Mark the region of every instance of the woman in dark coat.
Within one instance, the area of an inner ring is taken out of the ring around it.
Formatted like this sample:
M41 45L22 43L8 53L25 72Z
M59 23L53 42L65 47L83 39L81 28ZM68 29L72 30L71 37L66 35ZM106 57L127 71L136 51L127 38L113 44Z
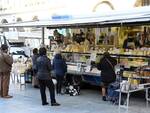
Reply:
M101 59L97 66L98 70L101 70L101 74L102 88L102 96L103 96L102 98L105 102L106 100L106 89L108 85L116 80L115 68L114 70L114 68L117 63L116 59L112 58L108 52L105 52L103 57Z
M53 65L54 73L56 74L57 84L56 90L57 94L61 94L62 92L61 91L64 79L65 74L67 71L67 66L65 61L62 57L60 53L57 53L54 58L53 61Z
M51 63L50 59L46 56L46 48L43 47L39 49L39 55L41 55L37 58L36 65L37 74L36 74L39 81L40 89L41 97L42 101L42 105L46 105L50 103L47 102L46 95L46 87L48 87L50 92L51 104L51 106L57 106L61 105L57 103L55 99L55 91L54 86L51 75Z
M36 76L36 63L38 56L39 58L38 49L36 48L33 49L32 63L33 76L32 77L32 84L34 87L35 88L39 88L39 84L37 79Z

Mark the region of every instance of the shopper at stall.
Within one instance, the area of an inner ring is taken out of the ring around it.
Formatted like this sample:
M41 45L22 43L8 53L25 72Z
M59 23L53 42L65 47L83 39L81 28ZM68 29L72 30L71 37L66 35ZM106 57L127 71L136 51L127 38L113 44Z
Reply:
M51 62L49 58L48 58L46 54L47 52L46 48L45 47L41 47L39 50L39 57L37 59L36 67L37 73L38 74L36 74L39 81L40 89L41 97L42 101L42 105L48 105L49 103L47 102L46 95L46 87L50 88L49 89L51 101L51 106L59 106L60 104L56 102L55 97L55 90L51 75Z
M12 96L8 95L9 88L10 74L13 62L13 60L12 55L11 57L8 53L8 47L7 45L3 45L1 46L0 55L0 93L1 97L6 98L12 98Z
M36 61L39 56L38 51L38 49L36 48L33 49L32 63L33 76L32 77L32 84L34 87L35 88L39 88L39 85L38 80L36 76Z
M117 63L116 59L112 58L109 53L110 52L105 52L103 57L101 58L99 63L97 65L98 70L101 70L101 80L102 84L101 82L102 90L102 97L103 95L102 100L105 101L106 101L106 97L107 93L106 95L107 87L108 85L116 80L116 76L115 72L114 67Z
M62 94L62 91L61 91L63 84L65 74L67 71L67 66L65 61L62 57L61 53L57 53L54 58L53 61L53 66L54 72L56 76L57 81L57 85L56 90L57 94Z

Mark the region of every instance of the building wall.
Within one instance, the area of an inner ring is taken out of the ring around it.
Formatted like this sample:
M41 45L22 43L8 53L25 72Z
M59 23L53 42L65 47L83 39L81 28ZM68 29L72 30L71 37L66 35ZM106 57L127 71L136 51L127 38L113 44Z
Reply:
M87 0L0 0L0 22L3 18L4 19L8 20L9 23L14 22L16 22L17 18L22 18L23 21L33 20L31 19L35 16L38 16L39 20L45 19L49 19L51 16L52 15L57 14L83 14L95 11L99 12L104 11L108 9L108 11L111 6L116 10L121 10L133 7L137 0L89 0L87 3ZM105 10L101 10L104 8L105 8ZM80 9L80 13L79 13L79 9ZM121 5L122 4L124 5Z
M21 21L29 21L34 20L34 17L37 17L37 20L41 20L50 19L52 15L63 14L69 14L76 15L89 13L94 12L99 12L99 13L110 10L123 10L135 7L143 6L148 5L150 4L150 0L87 0L89 1L85 0L0 0L0 23L2 23L5 19L9 23L17 22L17 21L19 17ZM2 29L5 31L15 31L18 29L14 28L11 28L7 29ZM25 28L22 30L29 31L31 30L27 28ZM98 29L96 32L95 30L96 35L99 35Z

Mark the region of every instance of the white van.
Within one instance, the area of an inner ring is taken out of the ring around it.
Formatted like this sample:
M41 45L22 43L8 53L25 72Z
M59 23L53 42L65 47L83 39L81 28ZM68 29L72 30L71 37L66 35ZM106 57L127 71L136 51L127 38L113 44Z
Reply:
M25 46L23 46L23 43L14 43L16 44L9 43L9 42L4 35L0 33L0 48L2 44L4 44L8 45L9 49L9 53L13 55L13 59L16 60L19 58L22 58L26 60L29 56L27 55L25 50Z
M24 44L24 42L9 42L10 47L10 51L9 52L13 55L13 59L16 60L19 58L24 58L22 59L27 60L28 57L29 59L30 55L27 54L26 48L27 48ZM29 51L30 51L30 50L29 49Z

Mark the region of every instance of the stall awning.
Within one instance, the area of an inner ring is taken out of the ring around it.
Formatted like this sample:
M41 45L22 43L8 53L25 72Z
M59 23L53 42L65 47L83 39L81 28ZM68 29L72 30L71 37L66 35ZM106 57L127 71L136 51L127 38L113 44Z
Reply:
M136 8L125 11L114 11L108 12L104 14L90 13L92 14L84 15L80 15L72 16L71 18L65 19L62 18L58 19L58 17L55 21L55 19L46 20L34 21L28 21L24 22L14 23L1 24L0 26L1 28L8 27L44 27L53 28L70 27L93 27L91 26L96 27L110 26L123 25L138 24L142 23L149 24L150 22L150 7L139 7L141 8Z

